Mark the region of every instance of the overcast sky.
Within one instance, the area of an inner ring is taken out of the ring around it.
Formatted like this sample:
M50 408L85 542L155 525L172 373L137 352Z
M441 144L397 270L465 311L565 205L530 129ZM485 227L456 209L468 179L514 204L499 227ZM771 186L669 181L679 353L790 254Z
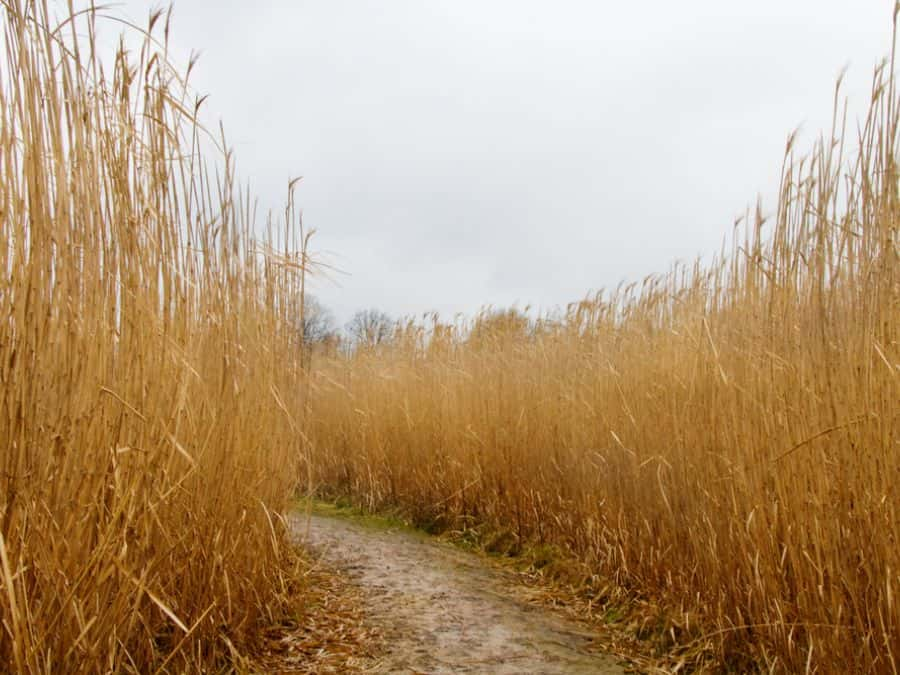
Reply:
M181 0L175 3L173 41L184 59L191 47L202 53L192 84L208 95L207 119L224 122L242 180L249 181L263 208L281 208L288 177L304 175L297 194L307 225L320 231L313 243L348 275L314 285L316 295L344 321L357 309L374 306L394 314L473 312L483 305L532 304L546 308L582 298L587 292L668 269L673 262L716 252L735 219L761 192L770 211L787 133L801 123L805 148L829 122L834 82L843 65L850 65L846 91L856 103L865 103L874 66L890 49L892 0L645 0L641 2L497 0L315 0L278 1ZM127 0L117 10L143 24L151 3Z

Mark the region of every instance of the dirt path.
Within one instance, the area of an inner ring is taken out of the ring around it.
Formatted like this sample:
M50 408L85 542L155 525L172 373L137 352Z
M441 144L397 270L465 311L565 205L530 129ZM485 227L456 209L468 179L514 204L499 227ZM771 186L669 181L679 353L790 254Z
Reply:
M345 570L366 590L369 614L389 645L388 654L369 672L390 673L624 673L612 657L588 652L592 637L586 628L529 604L516 597L515 588L502 573L485 565L478 557L421 534L400 529L372 527L342 518L312 516L307 532L306 516L298 516L295 522L296 532L324 560Z

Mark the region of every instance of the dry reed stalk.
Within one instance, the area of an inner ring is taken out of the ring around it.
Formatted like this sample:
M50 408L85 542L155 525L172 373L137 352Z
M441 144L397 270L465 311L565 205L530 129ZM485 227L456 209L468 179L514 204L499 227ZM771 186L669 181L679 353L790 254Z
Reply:
M141 46L132 54L120 45L109 72L97 55L97 10L88 9L54 21L46 1L0 0L3 33L0 75L0 411L0 619L0 661L23 673L211 670L252 651L260 629L277 619L294 584L283 524L269 514L285 507L296 482L297 462L302 452L298 317L307 244L290 208L283 232L255 244L249 199L234 188L233 162L227 154L220 174L210 172L200 151L211 144L195 120L200 102L191 99L185 79L167 64L168 16L152 14Z

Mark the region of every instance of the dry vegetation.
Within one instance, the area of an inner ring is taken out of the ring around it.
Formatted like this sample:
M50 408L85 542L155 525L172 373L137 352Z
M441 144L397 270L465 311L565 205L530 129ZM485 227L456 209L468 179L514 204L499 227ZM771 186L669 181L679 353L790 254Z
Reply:
M167 24L155 14L140 50L120 48L108 73L97 56L94 11L53 22L45 4L0 0L4 29L0 92L0 402L0 662L21 673L226 669L267 648L273 626L294 625L302 578L280 517L300 475L371 508L402 507L419 520L453 530L474 530L513 551L540 544L556 546L589 570L598 603L618 601L623 591L659 609L652 631L677 660L790 670L900 670L900 492L900 201L897 158L900 105L890 62L876 72L870 114L850 132L837 95L834 127L809 156L797 158L789 140L777 213L769 221L754 213L728 255L571 305L563 318L528 324L514 314L483 316L466 325L406 323L390 341L347 354L316 355L308 380L301 361L303 276L307 243L290 204L280 225L257 243L249 197L235 190L230 156L219 173L210 173L199 151L212 145L195 121L198 104L166 59Z
M781 671L897 672L900 667L900 377L900 204L897 157L900 104L889 62L875 73L869 116L848 131L839 94L835 98L835 125L807 157L796 157L792 137L787 146L779 206L771 220L752 213L731 248L710 265L678 267L672 273L571 305L563 319L526 325L513 314L483 317L466 326L433 323L400 325L392 345L358 349L353 356L320 360L314 367L308 436L315 447L311 472L323 489L348 495L370 509L401 506L420 521L454 529L475 528L514 550L539 543L555 545L588 566L601 603L622 588L660 609L653 632L679 658L746 669L753 665Z
M55 21L44 2L0 0L3 58L0 68L0 377L0 619L0 664L19 672L141 672L227 669L262 647L265 630L292 618L301 580L278 513L294 490L301 443L297 320L301 291L304 242L290 206L277 234L255 244L249 202L234 189L231 159L211 174L199 152L214 145L194 122L198 104L166 59L167 19L154 14L141 46L130 54L121 46L105 72L98 53L93 10Z

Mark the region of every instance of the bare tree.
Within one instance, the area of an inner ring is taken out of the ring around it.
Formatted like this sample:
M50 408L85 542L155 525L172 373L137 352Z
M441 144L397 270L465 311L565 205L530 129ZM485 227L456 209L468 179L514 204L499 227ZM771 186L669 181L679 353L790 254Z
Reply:
M304 314L302 323L303 339L305 344L310 345L318 344L334 340L338 333L337 327L333 313L312 295L307 295L304 302Z
M373 347L389 343L393 337L396 323L388 314L375 309L357 311L345 327L355 347Z

